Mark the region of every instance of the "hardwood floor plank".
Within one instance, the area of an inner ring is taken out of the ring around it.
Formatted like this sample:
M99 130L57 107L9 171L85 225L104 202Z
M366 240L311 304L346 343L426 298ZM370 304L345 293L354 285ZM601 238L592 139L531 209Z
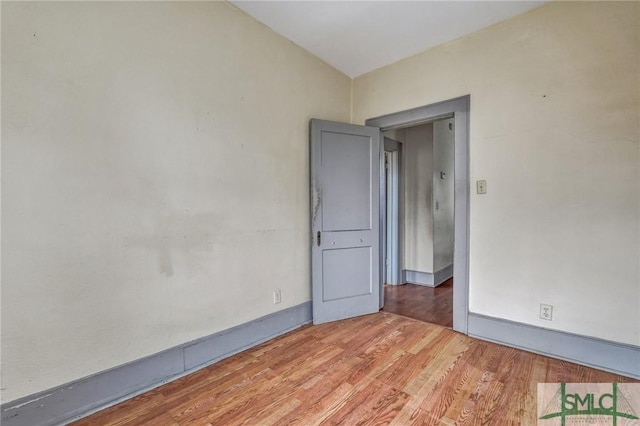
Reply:
M114 426L122 426L134 423L144 417L150 419L156 418L159 414L165 414L162 405L164 398L159 394L144 393L124 402L120 403L117 410L113 409L109 409L98 412L92 416L96 424L108 424Z
M379 341L395 337L398 335L395 323L401 318L396 316L388 316L384 322L375 327L370 325L370 324L356 333L347 333L342 339L335 343L343 347L356 348L358 350L365 349L376 345ZM391 337L390 334L394 335Z
M495 424L496 422L509 423L507 412L509 402L511 398L510 390L518 377L520 366L515 363L519 350L505 347L500 347L498 357L495 358L496 362L491 364L490 368L494 370L493 379L489 385L488 391L483 401L484 405L481 405L482 421L488 424Z
M484 390L483 397L478 405L478 409L474 414L474 423L484 425L499 424L501 423L492 423L497 420L496 411L499 407L498 402L504 386L502 382L495 380L490 380Z
M348 353L343 352L340 357L327 363L310 373L311 377L307 382L302 385L298 392L296 397L308 404L314 403L331 392L344 382L346 382L344 378L353 370L359 368L365 364L365 360Z
M281 419L280 424L302 426L315 425L320 424L322 420L339 410L343 403L352 392L353 386L348 383L342 383L332 391L313 403L302 407L294 413Z
M433 354L433 358L413 380L408 383L407 387L403 390L412 396L412 400L424 400L432 391L437 384L448 372L453 362L456 361L460 353L466 346L467 342L463 339L457 333L444 331L439 339L433 341L433 345L424 349Z
M379 325L376 320L376 315L367 315L338 321L322 324L313 327L311 335L325 343L335 344L340 341L354 335L354 330L362 331L371 327Z
M491 382L495 380L495 374L490 370L490 366L496 364L496 358L501 348L497 345L486 342L479 343L487 348L480 358L475 360L469 357L464 361L473 368L469 380L469 384L475 383L473 389L467 398L460 398L462 405L457 404L448 411L449 413L457 408L459 409L459 414L456 420L459 424L471 424L467 420L473 420L477 412L479 405L481 404Z
M254 417L250 418L239 419L242 423L229 423L228 426L251 426L256 424L256 419L259 419L259 424L266 426L281 424L281 419L298 409L302 405L301 401L295 398L288 398L283 401L276 401L261 411L258 412Z
M371 379L366 385L362 385L362 382L353 387L352 391L345 400L340 402L340 408L334 411L331 415L326 417L319 425L354 424L347 421L353 414L359 412L367 403L381 394L385 395L394 391L391 388L387 387L382 383Z
M405 404L409 396L405 393L395 388L381 382L377 382L381 385L371 396L360 403L338 424L351 425L386 425L395 417Z
M471 368L462 359L461 353L456 360L448 367L447 374L443 375L430 394L427 395L420 407L424 411L428 413L429 417L436 421L442 418L459 393L463 392L465 383L469 377ZM467 355L469 358L474 359L481 354L484 348L482 345L473 345L466 347L469 351Z
M472 397L472 393L471 388L475 391L477 383L482 380L483 374L489 364L493 358L490 352L490 345L486 342L473 340L470 347L474 349L466 352L460 361L460 369L463 371L461 375L464 385L460 388L461 395L457 395L453 399L444 413L442 418L457 420L459 414L463 411L466 401Z
M355 369L344 378L346 382L356 385L366 380L370 380L386 368L394 363L393 362L403 354L403 351L386 351L382 353L369 354L371 355L363 357L365 362L357 368Z
M272 368L277 369L279 365L286 364L289 360L294 359L298 356L311 352L322 346L322 342L310 335L297 339L294 344L282 344L282 342L276 342L276 345L265 347L258 355L254 355L262 364Z
M193 395L192 399L168 411L180 424L190 424L189 422L198 418L205 418L216 415L217 413L224 412L231 410L258 392L269 383L270 380L277 376L268 369L262 371L251 377L243 380L239 383L230 388L216 389L207 391Z
M467 337L446 328L385 312L376 314L317 326L304 327L243 352L194 373L76 422L75 426L102 425L116 426L163 425L242 425L246 426L293 425L310 426L323 424L366 425L535 425L537 382L639 382L621 376Z
M531 378L533 374L533 370L535 363L535 357L516 350L514 362L514 369L511 373L511 380L504 380L505 386L505 393L510 394L515 394L526 395L530 389ZM535 401L527 398L506 398L502 401L506 409L506 418L511 421L516 421L527 417L526 412L532 412L535 407Z
M244 422L245 418L261 418L260 413L268 412L268 407L283 403L287 400L291 399L297 387L296 383L289 381L284 376L277 376L260 388L259 392L254 392L249 396L245 393L243 396L238 398L238 403L228 409L218 411L214 414L208 414L207 417L212 423L225 425Z
M444 328L438 327L431 327L426 330L427 332L423 334L421 339L408 349L408 352L415 354L417 353L427 346L431 346L431 342L439 336L443 335L446 336L453 336L446 332ZM420 324L423 322L417 321L415 322Z
M245 351L234 356L234 357L241 354L245 354L254 358L259 358L267 352L276 350L289 348L291 344L299 344L310 336L312 336L316 328L309 324L301 327L292 332L284 334L262 343L254 347L249 351ZM227 361L232 362L233 357L224 359L222 362Z
M484 371L481 378L477 383L476 387L471 393L469 398L465 402L456 420L456 424L461 426L466 425L471 425L477 423L476 419L481 411L480 405L481 405L485 395L486 395L493 379L493 374L487 371Z

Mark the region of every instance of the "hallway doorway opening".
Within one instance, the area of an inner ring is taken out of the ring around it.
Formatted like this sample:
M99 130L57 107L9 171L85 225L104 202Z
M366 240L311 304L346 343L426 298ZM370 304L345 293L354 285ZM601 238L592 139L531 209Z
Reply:
M384 288L384 310L447 327L453 327L454 215L454 192L455 170L454 166L455 126L454 117L444 117L414 125L384 131L384 173L383 186L382 261Z

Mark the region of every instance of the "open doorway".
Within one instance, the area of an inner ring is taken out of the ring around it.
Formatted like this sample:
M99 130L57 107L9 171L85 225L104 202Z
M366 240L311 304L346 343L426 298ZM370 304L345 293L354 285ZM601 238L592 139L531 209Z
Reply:
M447 327L453 327L454 213L454 169L455 125L453 117L446 117L428 122L384 131L384 156L383 203L384 219L382 224L383 250L382 262L384 286L384 310Z
M381 200L385 198L381 133L389 130L407 128L452 117L454 125L454 159L455 165L454 190L454 247L453 330L468 334L469 298L468 288L469 274L469 140L468 136L470 101L469 95L458 98L368 119L365 126L312 119L310 123L310 203L312 238L311 253L313 323L318 324L376 312L384 306L383 275L383 236L382 229L385 212Z

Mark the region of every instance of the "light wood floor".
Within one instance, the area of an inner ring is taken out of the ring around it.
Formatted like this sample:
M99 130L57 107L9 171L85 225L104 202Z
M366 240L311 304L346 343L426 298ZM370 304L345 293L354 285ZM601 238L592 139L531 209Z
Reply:
M307 326L222 361L216 364L77 422L75 426L86 425L365 425L536 425L536 386L538 382L635 382L624 377L470 338L443 327L388 313L382 313L316 326Z
M392 285L384 285L385 296L384 311L447 327L453 327L453 277L446 281L437 287L430 287L411 284L405 284L396 286Z

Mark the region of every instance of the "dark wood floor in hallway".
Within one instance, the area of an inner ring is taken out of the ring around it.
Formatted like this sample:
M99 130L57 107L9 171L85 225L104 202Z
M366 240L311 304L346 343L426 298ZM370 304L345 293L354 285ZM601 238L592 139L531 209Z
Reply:
M452 327L453 323L453 277L446 281L437 287L429 287L411 284L407 284L396 286L384 285L385 296L384 311L439 325L446 327Z
M634 382L624 377L468 337L447 328L384 312L371 315L298 329L79 421L74 426L105 425L247 425L256 426L279 425L454 425L536 425L536 384L547 382Z

